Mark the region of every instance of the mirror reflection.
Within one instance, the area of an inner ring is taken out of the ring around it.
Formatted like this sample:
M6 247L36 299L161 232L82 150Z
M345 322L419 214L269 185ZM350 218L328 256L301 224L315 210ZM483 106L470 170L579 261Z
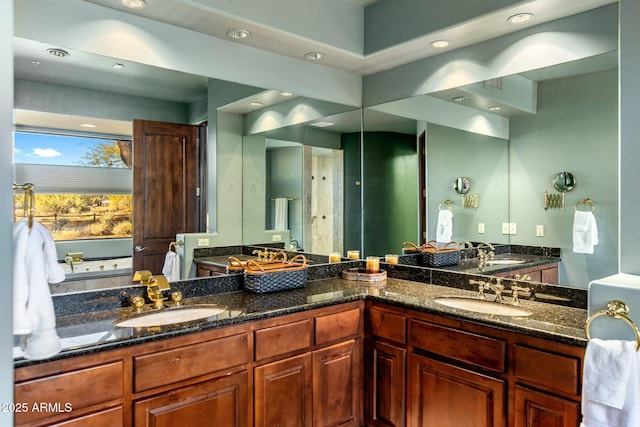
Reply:
M615 188L617 168L617 53L613 52L567 63L430 94L373 106L369 109L415 120L425 133L426 149L426 240L435 238L439 204L448 198L453 201L453 240L460 242L490 243L497 247L504 245L509 252L533 250L548 254L558 250L561 257L557 279L559 283L584 287L593 279L616 273L617 198ZM573 174L564 174L560 177L562 191L574 190L566 195L568 207L587 196L603 207L595 216L601 226L600 242L591 256L573 252L573 210L544 209L544 193L554 191L548 178L569 167ZM464 209L464 202L451 186L451 175L470 177L479 196L478 209ZM496 137L500 128L495 123L506 125L508 137ZM577 188L574 174L583 178ZM449 113L444 119L440 113L443 108Z

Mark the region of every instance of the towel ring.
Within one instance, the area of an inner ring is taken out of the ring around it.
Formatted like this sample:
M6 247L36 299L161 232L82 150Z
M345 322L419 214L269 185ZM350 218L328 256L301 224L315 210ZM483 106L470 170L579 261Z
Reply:
M447 199L446 199L439 204L438 209L441 210L443 204L447 206L448 210L451 210L451 204L452 204L451 200Z
M576 203L574 210L577 211L579 205L583 204L586 206L591 206L591 212L594 213L595 211L595 206L591 199L589 198L584 198Z
M640 351L640 331L634 322L628 317L629 313L629 308L623 301L614 300L607 303L607 309L601 310L594 313L586 320L585 327L585 331L587 339L590 340L589 329L592 322L596 318L603 315L606 315L611 318L617 319L621 319L628 323L633 330L635 335L636 345L636 351Z

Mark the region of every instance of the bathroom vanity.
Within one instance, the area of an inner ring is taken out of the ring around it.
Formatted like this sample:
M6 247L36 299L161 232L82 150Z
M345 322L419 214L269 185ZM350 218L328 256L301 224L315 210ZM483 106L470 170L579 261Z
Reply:
M464 417L479 426L535 426L552 425L578 427L582 362L586 340L583 328L587 310L525 300L520 306L531 314L523 317L484 314L445 306L436 302L439 297L475 297L477 292L389 277L382 287L336 278L308 281L306 288L261 295L238 291L186 297L186 304L223 304L228 312L198 321L157 327L118 328L112 323L132 309L128 308L103 309L59 318L59 330L63 341L71 343L58 355L44 362L15 358L15 402L26 410L15 412L15 425L91 425L95 426L202 425L203 418L210 425L257 426L289 425L304 426L436 426L459 425ZM208 278L191 282L217 285L221 278ZM34 405L42 405L42 411L33 411ZM81 337L94 337L83 343Z

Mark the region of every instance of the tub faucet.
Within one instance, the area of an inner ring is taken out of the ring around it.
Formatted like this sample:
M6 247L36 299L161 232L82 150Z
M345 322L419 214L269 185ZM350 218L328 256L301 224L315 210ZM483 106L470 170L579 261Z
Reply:
M74 267L73 258L70 256L66 256L64 259L65 263L69 266L72 274L74 271Z

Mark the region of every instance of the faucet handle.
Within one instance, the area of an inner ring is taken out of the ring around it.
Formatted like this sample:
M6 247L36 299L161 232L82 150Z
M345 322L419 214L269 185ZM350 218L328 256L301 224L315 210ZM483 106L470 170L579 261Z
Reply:
M511 287L512 293L512 304L515 305L520 305L519 292L531 292L531 288L525 288L519 287L515 285Z

